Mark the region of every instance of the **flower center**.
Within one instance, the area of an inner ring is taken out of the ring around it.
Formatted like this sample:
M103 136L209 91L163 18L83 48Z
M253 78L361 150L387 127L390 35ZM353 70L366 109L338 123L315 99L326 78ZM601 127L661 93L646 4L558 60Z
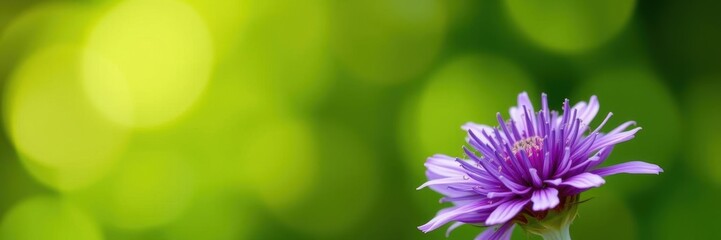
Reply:
M523 150L530 156L535 152L541 151L543 140L541 137L536 136L532 136L532 137L525 138L518 141L514 143L512 150L513 154L518 154L519 150Z

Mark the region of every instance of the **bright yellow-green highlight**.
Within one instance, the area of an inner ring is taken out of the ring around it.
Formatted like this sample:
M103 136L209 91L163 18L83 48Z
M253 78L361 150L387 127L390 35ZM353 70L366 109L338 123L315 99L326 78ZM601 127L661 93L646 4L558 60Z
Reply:
M0 239L128 239L132 240L339 239L445 239L445 227L426 234L416 229L452 203L439 203L440 194L430 189L414 190L426 180L424 161L434 153L463 157L464 123L471 121L496 127L496 111L506 119L520 92L527 91L538 111L541 91L548 93L549 107L560 111L564 97L575 103L597 94L602 108L591 127L597 126L609 110L615 112L604 132L627 120L636 120L643 128L632 141L618 145L604 166L638 159L659 165L666 171L658 176L621 174L608 177L601 189L612 193L582 193L582 199L595 197L583 205L571 229L572 239L716 239L713 216L721 216L721 208L708 207L721 200L721 111L714 111L721 100L721 83L714 58L719 52L718 1L644 4L636 0L581 1L371 0L83 0L0 0L0 87L2 103L0 155ZM452 232L447 240L474 239L483 229L469 224ZM540 240L517 226L512 240Z
M513 0L505 0L505 6L508 14L522 32L535 43L549 50L562 53L580 53L600 45L616 35L626 24L632 15L635 5L635 0L576 1L571 0L537 1Z
M99 240L104 239L101 229L90 216L69 203L59 199L50 197L35 197L25 200L14 206L10 211L6 213L0 226L0 238L9 240L13 239L32 240Z
M79 48L66 46L57 46L40 50L23 62L13 75L5 96L5 119L13 142L34 176L44 183L59 190L71 190L84 187L102 177L115 160L117 155L123 148L127 139L127 131L106 120L90 104L83 93L80 81L79 64L81 54Z
M215 52L216 59L224 60L226 56L233 54L236 47L235 45L242 37L247 36L246 29L248 25L249 19L253 17L256 13L252 10L253 1L247 0L181 0L187 3L195 9L207 25L212 39Z
M96 107L110 119L126 126L143 128L157 126L174 120L190 109L192 105L200 96L208 82L213 54L213 49L208 29L200 16L187 4L171 0L133 0L120 3L103 16L91 30L87 46L90 53L85 60L85 84L87 93Z
M418 76L421 72L428 68L435 58L444 39L446 23L445 1L431 0L370 0L368 1L334 1L330 2L332 17L330 21L333 31L332 38L333 48L341 62L357 79L373 83L390 84L406 81Z

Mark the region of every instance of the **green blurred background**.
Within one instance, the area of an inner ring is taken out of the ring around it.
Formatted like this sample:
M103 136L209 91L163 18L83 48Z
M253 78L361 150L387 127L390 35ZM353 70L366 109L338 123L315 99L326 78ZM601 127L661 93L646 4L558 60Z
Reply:
M0 0L0 79L2 106L0 149L0 239L442 239L445 230L424 234L416 229L444 206L432 190L414 190L425 180L423 161L436 152L460 157L464 135L459 126L468 121L493 124L496 111L505 115L520 91L528 91L536 102L543 91L557 110L565 97L577 102L598 94L602 114L615 112L609 126L633 119L644 128L633 141L618 146L607 164L639 159L661 165L666 171L659 176L612 176L605 185L582 196L592 199L583 205L571 231L574 239L711 239L719 235L715 225L721 200L721 69L721 4L717 1L554 0L550 1L508 0L317 0L295 1L263 0L92 0L84 1ZM451 234L450 239L471 239L482 230L465 225ZM513 239L535 239L517 229Z

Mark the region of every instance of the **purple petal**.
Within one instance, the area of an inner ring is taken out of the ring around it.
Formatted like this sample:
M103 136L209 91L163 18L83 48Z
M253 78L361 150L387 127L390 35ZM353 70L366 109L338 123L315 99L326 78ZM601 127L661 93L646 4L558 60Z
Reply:
M488 197L485 196L480 194L472 194L468 195L469 194L461 196L453 197L448 196L442 198L438 201L441 203L449 202L453 202L457 205L464 204L466 204L471 201L478 201Z
M560 178L555 178L557 179L544 180L543 182L552 186L557 186L562 183L562 179Z
M534 191L531 200L533 203L532 209L535 211L541 211L549 209L556 207L559 203L558 192L555 188L547 188L543 189Z
M484 202L477 202L479 203L465 205L453 208L450 208L442 210L432 219L427 223L423 225L418 227L421 231L426 232L432 231L449 222L453 221L457 218L465 214L474 214L484 209L489 210L497 206L497 204L487 204Z
M602 122L595 128L591 134L600 132L600 131L605 125L608 121L613 115L613 113L611 112L609 112Z
M616 134L621 132L628 128L630 126L635 126L636 124L636 122L634 121L628 121L620 125L611 131L606 134Z
M478 124L472 122L468 122L461 127L465 132L471 131L476 135L483 144L487 144L491 145L491 143L488 139L484 137L484 132L488 133L492 133L494 131L492 127L486 125ZM466 139L467 142L470 142L471 139L470 136L467 136Z
M486 221L486 225L495 225L507 222L508 221L517 215L530 200L528 199L518 199L514 200L511 200L501 203L490 215Z
M474 239L476 240L509 240L513 231L515 224L512 222L508 222L497 228L495 227L489 227L483 232Z
M590 97L590 99L587 106L584 102L581 102L575 106L574 107L575 109L578 105L578 112L579 114L577 118L581 119L582 121L585 125L589 125L598 112L600 107L600 105L596 96L595 95ZM580 103L584 103L583 105ZM580 107L583 106L583 108Z
M428 158L425 164L427 169L426 174L429 180L429 181L420 186L419 189L427 186L436 191L446 196L453 197L463 196L469 194L466 192L458 191L449 188L449 184L457 183L456 187L465 186L469 188L473 188L474 181L470 180L468 175L465 171L455 159L447 156L438 154ZM461 179L468 179L468 181L464 181Z
M456 160L457 159L444 155L438 154L428 158L424 164L428 170L436 175L443 177L458 177L462 176L466 174L464 170Z
M535 112L533 105L527 93L528 92L523 92L521 93L520 93L517 100L518 100L518 106L519 110L523 110L524 108L525 107L528 111L532 113Z
M619 164L597 169L590 172L597 174L601 176L607 176L621 173L638 174L658 174L664 170L657 165L648 163L640 161L633 161Z
M488 192L486 196L486 197L490 199L497 198L503 198L517 195L516 193L512 192Z
M540 177L539 177L536 169L535 168L531 168L530 167L529 172L532 178L534 186L537 187L541 186L542 185L542 181Z
M529 192L531 188L521 185L509 180L506 178L500 175L499 179L508 189L515 193L520 195Z
M591 173L585 172L572 177L567 179L559 185L565 185L574 187L580 189L586 189L594 187L598 187L605 183L605 180L601 176Z
M473 182L469 179L468 179L461 177L451 177L447 178L443 178L430 180L421 185L421 186L417 187L417 190L430 186L439 185L444 185L465 184L472 184Z
M519 128L519 130L526 131L528 130L524 124L527 112L531 113L528 117L535 123L535 115L531 114L535 112L531 101L526 91L519 94L517 99L518 105L510 108L509 113L512 120L516 123Z
M536 120L534 112L528 108L533 108L530 104L530 100L526 99L529 103L510 108L511 122L513 126L513 131L517 136L526 137L532 136L536 135Z
M636 133L642 129L641 127L638 127L624 132L616 133L611 133L607 134L600 138L593 144L591 148L593 150L602 148L613 145L630 140L634 138Z
M557 171L554 176L555 178L563 176L567 171L570 167L571 164L570 159L570 148L566 146L563 153L563 157L560 163L559 163Z
M614 146L610 146L605 148L601 149L592 156L580 163L579 163L570 170L569 171L573 173L575 172L576 174L582 172L586 172L587 170L592 168L605 161L612 151Z

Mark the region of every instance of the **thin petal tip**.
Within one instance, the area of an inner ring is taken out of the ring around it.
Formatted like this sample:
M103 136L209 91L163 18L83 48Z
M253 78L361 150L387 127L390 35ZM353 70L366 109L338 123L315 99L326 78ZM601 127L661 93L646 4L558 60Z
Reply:
M485 223L486 226L491 226L503 223L504 222L498 221L495 219L487 219Z

